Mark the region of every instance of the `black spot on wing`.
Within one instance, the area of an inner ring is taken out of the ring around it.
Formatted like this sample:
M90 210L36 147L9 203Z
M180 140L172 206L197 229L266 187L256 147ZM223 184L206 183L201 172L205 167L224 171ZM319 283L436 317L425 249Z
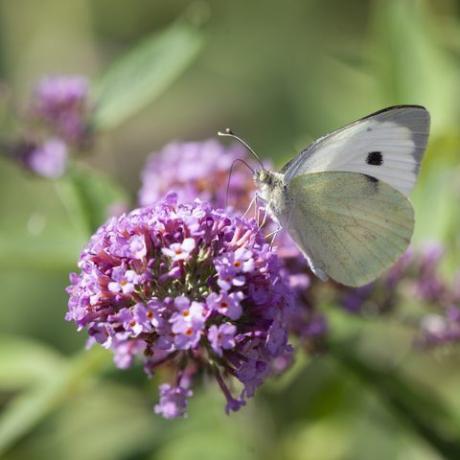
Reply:
M376 193L378 190L379 185L379 181L378 179L374 177L369 175L363 174L363 175L365 178L367 183L371 185L371 187L366 187L365 192L365 193L369 193L369 191Z
M367 181L371 183L378 183L378 179L372 176L368 175L363 175L365 176Z
M366 163L369 165L376 166L381 166L383 163L383 156L381 152L379 151L372 151L374 152L369 152L366 159Z

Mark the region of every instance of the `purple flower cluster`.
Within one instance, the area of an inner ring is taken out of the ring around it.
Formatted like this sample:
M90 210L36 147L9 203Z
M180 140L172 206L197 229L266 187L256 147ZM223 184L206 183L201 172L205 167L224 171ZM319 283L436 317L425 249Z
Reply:
M160 386L160 401L154 410L167 418L184 415L192 381L198 371L207 371L214 376L227 399L226 411L238 410L271 373L275 359L290 354L291 348L287 342L286 322L292 307L290 291L281 274L279 261L266 242L256 223L212 208L201 202L178 206L176 194L171 194L155 206L142 208L110 220L98 230L82 253L79 264L80 274L71 274L69 309L65 318L88 330L91 340L113 350L117 366L124 368L131 366L135 357L143 358L145 371L150 375L162 364L168 363L176 369L176 381ZM240 382L242 389L236 397L228 387L230 376Z
M226 204L227 185L232 164L237 159L247 159L247 153L238 145L225 147L215 140L209 140L202 142L174 142L167 145L159 152L155 152L150 155L142 175L142 187L139 193L139 202L141 206L153 204L172 191L177 193L180 202L192 202L197 198L210 203L217 208L224 208ZM254 192L254 185L251 175L236 167L232 174L229 191L230 197L228 204L237 209L243 210L247 207Z
M430 244L414 259L411 269L412 277L411 291L414 298L425 306L425 310L431 309L432 313L423 315L420 324L419 332L416 343L423 348L443 345L460 342L460 280L458 274L451 283L442 274L441 266L444 254L443 248L437 244Z
M10 140L6 142L2 153L32 173L50 179L55 179L63 175L67 169L70 152L82 150L89 148L92 141L90 125L89 84L86 78L79 76L53 76L44 78L37 84L28 107L27 116L23 118L23 130L19 138Z
M67 76L57 75L43 78L36 86L31 104L31 113L41 122L45 122L48 128L54 135L58 136L71 145L81 148L87 145L89 141L89 128L88 124L89 106L88 98L89 94L89 82L85 77L77 75L73 76Z

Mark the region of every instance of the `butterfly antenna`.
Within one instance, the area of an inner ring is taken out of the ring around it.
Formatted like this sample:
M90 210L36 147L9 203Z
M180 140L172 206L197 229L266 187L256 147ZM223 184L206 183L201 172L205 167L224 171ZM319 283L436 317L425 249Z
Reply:
M264 171L266 169L265 168L261 159L259 155L251 148L247 142L238 136L233 133L229 128L227 128L223 131L218 131L217 135L224 137L230 137L236 140L244 146L255 158L258 161Z
M230 169L228 181L227 183L226 196L225 206L227 207L228 206L230 187L230 182L234 167L238 161L244 164L254 175L255 171L254 170L245 160L238 158L233 161L231 166Z

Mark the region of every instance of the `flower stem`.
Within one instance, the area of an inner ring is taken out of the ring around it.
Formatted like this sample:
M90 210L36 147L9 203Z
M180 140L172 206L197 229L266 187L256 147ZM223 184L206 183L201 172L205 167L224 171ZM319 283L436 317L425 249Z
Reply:
M69 217L76 229L81 232L83 237L86 239L91 235L93 226L91 221L91 217L87 209L86 203L74 181L71 174L67 174L66 176L54 182L56 191L59 198L66 210Z

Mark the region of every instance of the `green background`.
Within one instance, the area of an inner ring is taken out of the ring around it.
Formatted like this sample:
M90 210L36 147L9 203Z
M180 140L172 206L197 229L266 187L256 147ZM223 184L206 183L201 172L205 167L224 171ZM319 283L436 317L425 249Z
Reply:
M83 161L113 179L117 187L106 183L108 178L79 183L97 201L122 195L121 186L135 199L146 155L172 140L201 140L214 137L217 130L228 126L248 140L258 152L280 165L317 136L383 107L398 104L424 104L432 113L432 131L429 147L413 197L417 213L416 244L433 239L447 245L446 276L452 278L458 265L460 181L460 2L451 0L338 0L234 1L6 0L0 1L0 78L11 89L0 92L2 136L8 137L17 127L8 122L11 102L23 111L35 80L49 73L82 73L92 78L96 96L106 94L106 117L100 115L95 152ZM391 383L386 387L385 374L366 376L338 353L312 358L299 354L297 364L290 374L267 385L240 413L227 417L223 412L224 400L211 382L205 382L192 399L188 419L168 422L152 414L156 382L145 379L140 368L117 372L103 351L79 355L86 338L63 320L67 299L64 289L90 228L102 220L100 211L88 225L81 225L73 198L75 190L64 181L50 182L32 178L7 161L0 160L0 434L0 451L5 459L201 459L353 460L364 459L418 459L460 458L457 451L441 447L394 403ZM454 348L435 352L412 351L411 336L393 319L348 319L334 309L332 319L337 335L352 336L354 345L370 364L379 364L423 385L426 396L418 400L411 388L399 395L435 425L437 398L449 412L449 422L440 431L460 440L460 356ZM157 60L150 93L144 87L136 104L131 99L139 85L130 75L104 94L106 69L153 34L184 23L193 28L191 50L189 40L166 43L166 61ZM175 75L167 74L177 64Z

